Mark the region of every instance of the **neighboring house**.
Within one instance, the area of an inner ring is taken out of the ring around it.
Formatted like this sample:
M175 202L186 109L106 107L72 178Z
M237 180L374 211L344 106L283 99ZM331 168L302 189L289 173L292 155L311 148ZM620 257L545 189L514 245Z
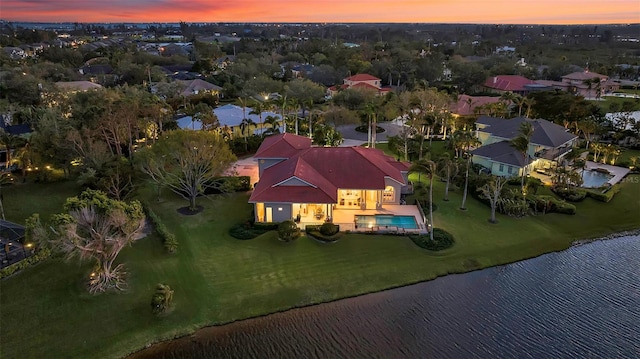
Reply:
M619 83L614 82L607 77L607 76L592 72L587 69L587 70L580 72L574 72L564 76L562 76L562 81L560 85L564 90L586 98L598 98L603 94L610 93L618 90L620 86Z
M451 113L455 116L471 116L476 115L476 108L489 104L498 103L501 101L500 97L494 96L471 96L464 94L458 96L457 102L453 103L450 108Z
M214 64L218 69L222 70L226 69L226 67L235 61L235 56L233 55L227 55L214 60Z
M194 79L192 80L176 80L181 86L181 91L179 95L187 97L194 95L209 93L217 95L222 91L221 87L203 80L199 79Z
M274 117L278 119L277 124L277 131L284 132L283 126L280 115L269 111L262 112L262 123L260 123L260 116L256 114L250 114L254 110L248 107L244 109L238 105L228 104L213 110L219 122L219 130L228 134L232 137L243 137L249 134L261 134L273 128L269 125L264 123L268 116ZM198 130L202 129L202 124L199 120L193 121L191 116L185 116L177 119L178 126L182 129L187 129ZM244 118L251 120L253 124L243 130L242 123Z
M104 88L100 85L89 81L67 81L65 82L61 81L54 84L59 89L64 92L81 92Z
M383 95L391 91L391 87L382 87L381 83L381 79L371 75L367 74L357 74L344 79L344 83L338 87L338 85L330 87L328 90L330 96L334 96L338 91L348 89L360 89L376 91L379 95Z
M530 91L529 87L537 83L534 81L518 75L499 75L488 78L481 86L485 92L500 94L511 92L525 96Z
M22 48L18 47L4 47L3 46L2 51L12 59L23 59L28 56L27 55L27 54Z
M258 162L259 172L259 180L254 189L249 200L255 207L255 222L279 222L296 218L300 224L320 223L340 217L344 220L345 225L353 225L356 216L361 214L367 210L379 212L397 206L410 208L415 206L401 206L401 195L409 189L407 176L409 164L397 160L378 149L359 147L313 147L309 138L286 133L267 137L254 156Z
M536 84L543 85L550 89L555 89L569 92L590 99L599 98L603 95L612 93L620 89L620 83L613 81L606 76L585 70L571 73L562 77L562 81L541 80L537 80Z
M569 133L564 127L543 119L530 119L523 117L508 119L496 118L482 115L476 122L476 134L482 146L471 152L473 156L472 161L488 169L492 174L500 176L521 176L523 169L527 174L534 170L546 170L556 167L558 163L573 147L577 139L576 135ZM509 141L519 135L520 124L525 121L531 122L534 131L529 142L527 164L522 154L510 145Z
M112 74L114 70L113 69L111 65L105 64L99 64L95 65L86 65L79 68L79 73L83 75L96 76L103 75Z
M299 64L291 67L292 76L296 78L303 78L307 76L312 73L315 69L314 65L308 64Z

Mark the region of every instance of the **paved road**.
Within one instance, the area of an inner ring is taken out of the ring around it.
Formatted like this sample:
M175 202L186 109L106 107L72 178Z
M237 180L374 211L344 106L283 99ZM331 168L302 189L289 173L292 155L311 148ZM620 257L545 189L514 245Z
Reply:
M357 132L354 125L343 125L337 127L338 130L342 135L346 142L349 140L355 140L364 143L367 141L367 133ZM384 122L377 125L380 127L386 130L385 131L377 134L376 138L377 142L384 142L388 141L388 137L394 136L398 135L402 127L395 122Z

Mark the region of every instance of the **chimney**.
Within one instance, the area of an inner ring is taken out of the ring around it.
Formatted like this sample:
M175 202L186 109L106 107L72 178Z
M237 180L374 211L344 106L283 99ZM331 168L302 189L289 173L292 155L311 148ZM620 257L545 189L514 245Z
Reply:
M493 78L493 83L496 84L497 82L497 76Z

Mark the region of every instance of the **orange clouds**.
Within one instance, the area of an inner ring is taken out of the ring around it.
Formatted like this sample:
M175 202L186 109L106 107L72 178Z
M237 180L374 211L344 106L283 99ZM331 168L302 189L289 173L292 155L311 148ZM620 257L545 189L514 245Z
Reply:
M200 0L107 0L103 1L47 0L2 0L0 7L0 19L12 21L70 22L302 22L413 22L436 23L498 23L541 24L612 23L640 23L640 0L489 0L483 1L461 0L310 0L274 0L268 1L246 0L220 0L216 1Z

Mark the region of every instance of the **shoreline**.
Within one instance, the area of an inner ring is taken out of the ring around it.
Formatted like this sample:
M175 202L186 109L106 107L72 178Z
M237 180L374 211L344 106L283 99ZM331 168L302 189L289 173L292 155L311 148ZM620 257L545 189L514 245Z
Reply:
M306 308L339 301L349 299L365 296L370 294L379 293L432 281L436 279L455 274L464 274L487 269L516 263L532 259L549 254L562 252L572 248L599 241L610 240L625 237L640 236L640 227L635 229L612 233L605 235L591 238L575 240L568 247L561 250L542 253L539 255L520 259L515 261L458 272L450 272L443 275L437 275L431 278L403 284L382 289L338 298L331 300L301 305L296 305L288 308L250 317L215 324L205 325L187 333L177 335L173 337L146 344L145 346L122 357L124 359L135 359L137 354L150 350L157 346L165 345L174 341L185 340L201 331L209 328L220 327L240 322L261 318L280 313L284 313L293 310Z

